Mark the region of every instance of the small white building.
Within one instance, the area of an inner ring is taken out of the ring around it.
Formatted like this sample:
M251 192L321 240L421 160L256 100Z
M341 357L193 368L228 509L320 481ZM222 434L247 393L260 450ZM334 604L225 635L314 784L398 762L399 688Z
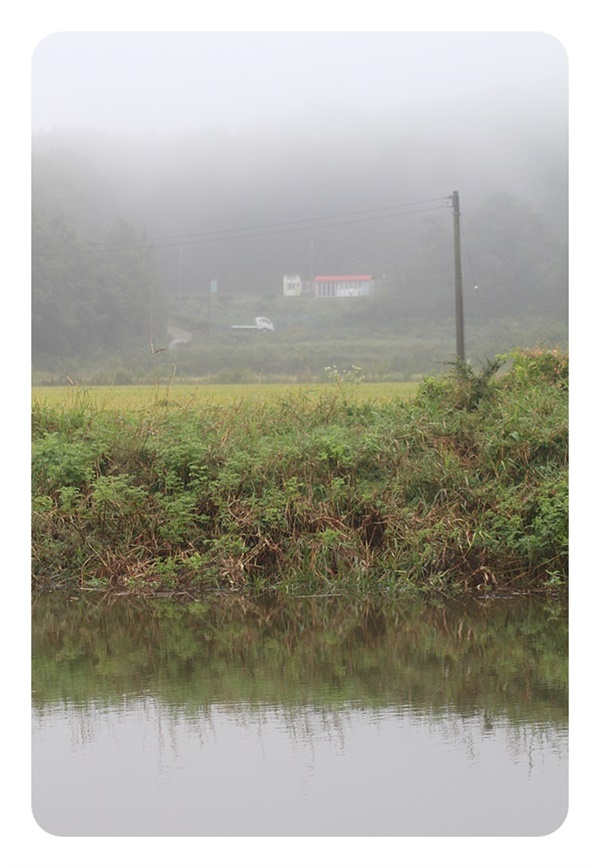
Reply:
M351 297L368 296L373 286L373 279L372 275L327 275L314 277L313 284L315 297Z
M284 275L283 280L283 296L300 296L302 293L302 278L298 275Z

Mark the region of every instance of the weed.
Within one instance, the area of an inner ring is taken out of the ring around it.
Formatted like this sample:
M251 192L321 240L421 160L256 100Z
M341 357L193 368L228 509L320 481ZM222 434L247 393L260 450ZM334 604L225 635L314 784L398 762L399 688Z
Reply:
M414 400L360 401L351 382L302 390L268 401L255 396L226 403L174 401L132 409L93 408L81 398L70 406L34 407L33 478L33 581L37 587L92 584L139 593L196 589L287 589L289 593L411 593L415 590L452 595L484 588L558 588L567 582L568 525L566 360L558 354L514 353L508 374L496 376L505 358L488 362L479 373L467 366L455 366L452 376L424 382Z

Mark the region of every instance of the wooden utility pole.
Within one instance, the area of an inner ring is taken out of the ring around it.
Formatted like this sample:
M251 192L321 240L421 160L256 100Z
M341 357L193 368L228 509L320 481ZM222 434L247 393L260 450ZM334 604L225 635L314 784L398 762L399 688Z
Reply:
M457 357L460 362L465 362L464 333L463 300L461 256L459 192L455 191L452 194L452 200L454 227L454 260L455 282L455 304Z

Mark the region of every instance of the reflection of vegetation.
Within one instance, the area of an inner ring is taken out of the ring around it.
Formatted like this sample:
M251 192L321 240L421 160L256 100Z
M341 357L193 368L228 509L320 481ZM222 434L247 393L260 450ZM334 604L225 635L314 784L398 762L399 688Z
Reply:
M408 706L415 711L441 712L449 708L461 714L507 715L510 719L565 724L567 715L567 625L563 604L537 601L488 601L467 605L438 606L409 603L384 606L338 599L247 599L232 597L182 606L173 602L114 598L95 603L86 598L66 600L52 596L35 600L33 624L33 681L35 706L41 711L47 703L59 700L115 702L125 695L153 693L162 701L192 713L213 703L275 703L287 706L311 705L333 707L352 701L369 707Z
M100 587L122 592L189 592L196 596L217 589L255 591L275 588L296 594L344 592L395 595L417 590L448 594L486 590L556 587L567 582L567 358L558 352L516 352L509 374L493 379L494 367L477 376L465 367L448 379L426 380L414 401L369 402L357 398L358 384L340 382L328 390L307 391L280 400L212 406L155 406L138 411L100 411L83 398L70 407L35 406L33 423L33 576L37 587Z

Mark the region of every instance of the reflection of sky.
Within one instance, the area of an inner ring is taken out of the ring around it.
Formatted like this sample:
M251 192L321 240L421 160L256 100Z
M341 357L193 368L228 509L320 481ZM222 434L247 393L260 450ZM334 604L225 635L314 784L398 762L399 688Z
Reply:
M567 732L530 723L514 725L501 718L487 719L482 715L462 717L449 713L433 717L396 708L373 710L350 706L333 710L274 706L214 705L193 717L157 703L152 696L127 700L109 708L58 703L34 717L33 768L33 804L37 822L49 832L61 835L255 835L270 836L543 835L555 830L565 817L567 796Z

